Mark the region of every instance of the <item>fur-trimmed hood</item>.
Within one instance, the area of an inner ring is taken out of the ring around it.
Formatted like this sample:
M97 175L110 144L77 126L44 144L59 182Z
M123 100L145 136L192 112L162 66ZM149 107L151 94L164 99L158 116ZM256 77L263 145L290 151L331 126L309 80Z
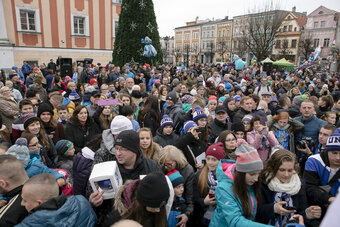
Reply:
M139 178L136 180L127 180L118 190L115 195L114 208L116 210L119 212L120 216L124 216L132 207L134 204L136 199L135 196L137 188L140 182Z

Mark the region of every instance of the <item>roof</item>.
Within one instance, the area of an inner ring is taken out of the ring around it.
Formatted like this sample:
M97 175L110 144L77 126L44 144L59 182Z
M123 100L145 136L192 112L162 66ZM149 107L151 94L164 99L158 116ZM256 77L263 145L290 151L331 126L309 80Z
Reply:
M290 14L292 14L297 18L297 22L300 27L302 28L307 22L307 17L306 15L302 13L293 12Z
M318 16L316 15L312 15L314 14L318 11L322 9L326 10L327 11L329 12L326 14L334 14L338 12L336 11L335 11L321 5L320 6L308 15L308 17L314 16Z

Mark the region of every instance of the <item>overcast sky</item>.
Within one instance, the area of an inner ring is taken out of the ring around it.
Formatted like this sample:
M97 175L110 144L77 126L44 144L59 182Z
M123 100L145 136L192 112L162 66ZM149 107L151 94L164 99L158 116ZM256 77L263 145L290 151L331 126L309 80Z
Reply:
M274 7L278 9L291 10L293 6L296 6L296 11L299 12L307 11L307 15L320 6L320 4L330 9L335 10L340 12L340 0L325 0L321 1L315 0L283 0L279 1L259 0L173 0L169 1L163 0L153 0L159 31L161 37L168 35L173 36L175 27L185 26L185 22L192 21L198 16L202 20L207 18L212 19L212 18L219 19L229 16L230 19L234 16L246 14L247 12L252 11L256 8L260 8L269 3L273 2Z

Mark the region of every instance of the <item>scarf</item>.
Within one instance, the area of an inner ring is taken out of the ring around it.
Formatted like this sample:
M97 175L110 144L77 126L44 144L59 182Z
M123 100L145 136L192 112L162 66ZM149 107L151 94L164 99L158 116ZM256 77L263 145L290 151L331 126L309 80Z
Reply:
M278 124L279 123L275 123L274 125L277 129L282 130L287 130L290 126L290 124L289 123L285 124L287 125L281 128Z
M217 186L218 181L217 180L213 172L211 171L209 171L208 174L208 182L210 186L209 193L210 193L214 194Z

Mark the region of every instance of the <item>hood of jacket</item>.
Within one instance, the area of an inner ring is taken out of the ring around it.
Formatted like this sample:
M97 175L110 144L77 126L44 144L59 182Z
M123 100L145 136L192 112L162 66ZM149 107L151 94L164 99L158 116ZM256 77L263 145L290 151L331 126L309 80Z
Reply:
M234 179L234 175L236 164L237 163L233 160L226 159L222 159L219 163L216 171L216 175L218 182L222 182L223 181L228 182L232 184Z
M56 197L55 197L49 200L37 207L33 209L32 209L31 213L35 212L39 210L57 210L64 205L67 199L67 196L64 194L61 195Z
M117 210L121 216L125 215L132 207L134 204L134 199L136 190L140 182L139 178L136 180L128 180L120 187L119 188L115 195L114 206L115 210Z
M103 131L102 136L102 144L105 149L110 153L114 155L115 154L114 143L115 143L114 138L112 134L110 129L107 129Z

